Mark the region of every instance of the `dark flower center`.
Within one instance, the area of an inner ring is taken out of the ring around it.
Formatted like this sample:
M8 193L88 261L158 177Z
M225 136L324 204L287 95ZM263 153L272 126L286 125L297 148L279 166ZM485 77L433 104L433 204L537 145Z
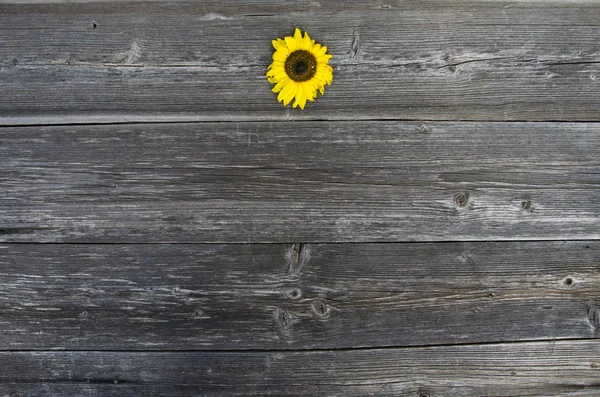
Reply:
M308 69L308 64L302 60L299 60L295 65L295 73L297 74L301 74L305 73Z
M290 54L286 60L284 65L286 73L293 81L299 82L308 81L315 75L317 63L315 56L307 50L296 50Z

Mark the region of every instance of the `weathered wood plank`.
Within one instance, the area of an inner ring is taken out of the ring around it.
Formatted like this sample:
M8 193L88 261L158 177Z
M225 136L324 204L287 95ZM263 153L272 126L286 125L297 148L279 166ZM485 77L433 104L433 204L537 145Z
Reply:
M599 392L600 341L552 342L399 349L376 349L340 351L278 352L192 352L182 353L84 352L0 352L0 393L25 396L42 394L46 396L82 395L89 396L163 396L282 395L371 396L413 396L468 397L485 396L572 397L597 396Z
M600 123L507 123L313 122L243 122L224 123L30 127L3 128L0 132L3 165L0 169L0 240L8 242L256 242L435 241L553 239L600 239Z
M435 345L440 344L600 337L600 304L599 241L571 242L396 244L241 245L95 245L13 244L0 246L0 349L19 350L42 349L144 350L289 349Z
M600 56L597 43L600 32L600 8L595 1L576 2L394 1L372 3L357 1L288 2L246 1L143 2L131 1L52 2L48 4L0 4L0 124L86 123L90 122L254 119L258 120L393 118L425 120L600 120ZM264 76L271 54L271 39L291 33L296 25L304 28L329 47L336 78L326 94L304 112L287 109L277 103Z

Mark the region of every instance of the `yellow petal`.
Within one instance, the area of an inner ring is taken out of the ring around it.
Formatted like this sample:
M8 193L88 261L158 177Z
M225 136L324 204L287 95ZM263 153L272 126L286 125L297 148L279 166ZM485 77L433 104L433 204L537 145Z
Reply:
M307 82L302 83L303 95L306 100L311 100L313 95L312 94L313 89L312 88L312 83L309 81L305 81Z
M291 89L292 82L288 82L288 84L283 85L283 86L279 93L277 98L280 102L284 100L284 98Z
M305 50L309 50L311 45L311 40L307 32L305 32L304 36L301 40L302 44L301 49Z
M278 71L272 76L275 80L280 81L284 79L284 78L288 78L287 73L286 75L285 71Z
M274 55L272 56L273 60L281 62L285 62L287 58L288 54L281 50L278 50L272 54Z
M317 84L313 81L309 86L307 90L308 93L307 98L308 100L313 101L316 97Z
M287 106L292 99L293 99L296 94L297 85L295 82L291 81L290 80L280 92L278 96L278 100L283 102L284 106Z
M298 84L298 87L296 95L296 99L293 105L293 107L299 106L303 110L305 106L306 102L306 94L304 90L305 86L304 84Z
M287 77L285 77L285 78L279 81L272 90L272 92L276 93L282 90L290 81L291 80Z
M270 66L269 64L268 70L271 71L275 72L278 71L284 71L285 69L284 63L279 61L274 61Z
M332 55L330 54L325 54L317 57L316 56L317 62L322 63L326 63L331 59Z
M297 49L303 49L302 46L302 37L301 32L299 28L296 28L294 34L294 38L296 41L297 45Z
M319 44L316 44L314 48L313 47L313 52L316 58L317 57L324 55L327 51L327 47Z
M284 62L278 61L274 61L269 65L268 69L271 70L279 68L284 68Z
M297 42L294 38L290 36L286 36L285 39L286 46L287 46L290 53L296 50L298 46L297 47Z
M302 110L304 110L307 100L306 96L303 96L299 101L299 105Z
M315 74L315 76L319 79L323 80L327 85L331 84L333 77L332 69L331 66L323 64L318 64L317 66L317 70Z
M273 46L276 50L277 51L282 53L286 55L286 57L290 53L288 48L284 40L279 38L278 37L277 41L273 40L272 42Z
M298 88L296 83L293 83L293 87L284 100L284 105L287 106L294 98L296 94L297 88Z
M297 87L294 99L293 108L296 108L298 105L298 98L301 94L300 93L301 87L299 84L298 87Z

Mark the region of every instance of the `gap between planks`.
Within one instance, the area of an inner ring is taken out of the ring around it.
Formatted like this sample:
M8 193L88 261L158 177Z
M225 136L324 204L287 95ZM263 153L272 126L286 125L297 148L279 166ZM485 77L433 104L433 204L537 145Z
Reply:
M484 119L480 120L466 119L449 119L445 118L435 119L389 117L385 118L361 117L350 118L344 117L313 118L308 116L288 119L274 118L265 118L255 119L247 117L228 117L221 119L212 118L208 119L195 117L173 119L169 117L158 117L154 118L144 116L142 121L134 118L120 121L111 121L113 116L99 117L82 117L85 121L64 122L65 117L56 117L56 123L51 118L45 117L40 118L34 117L0 117L0 131L4 128L23 128L88 126L92 127L107 126L149 125L162 124L166 125L197 124L229 124L237 122L250 122L255 124L308 122L323 123L348 122L358 121L363 122L397 122L420 123L462 123L467 124L490 123L502 124L530 123L545 124L549 123L560 124L591 124L600 123L600 121L593 119L554 120L538 119L518 119L504 120ZM89 122L90 118L100 120L97 122ZM3 122L7 120L12 122Z
M142 354L147 353L155 354L200 353L209 353L213 354L226 353L275 353L279 352L292 353L331 352L373 351L382 350L390 351L397 350L417 350L437 348L502 346L512 346L551 343L586 342L597 342L599 338L571 338L524 339L526 340L452 343L446 343L415 345L394 345L320 348L321 347L299 348L258 348L236 349L171 349L149 350L121 349L63 349L59 348L51 349L46 348L38 349L25 348L23 349L0 349L0 353L26 353L28 352L37 353L138 353Z

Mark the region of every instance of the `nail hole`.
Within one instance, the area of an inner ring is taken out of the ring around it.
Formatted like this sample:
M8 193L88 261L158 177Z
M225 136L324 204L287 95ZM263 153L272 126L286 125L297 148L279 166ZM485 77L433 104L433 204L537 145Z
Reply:
M428 393L421 393L420 392L419 397L430 397L430 394Z
M292 299L297 299L301 297L301 292L298 288L294 288L288 292L288 297Z
M204 313L202 310L196 310L195 312L194 310L194 315L195 317L199 317L205 314Z
M525 200L521 203L521 207L524 211L531 212L532 206L532 204L530 200Z
M458 193L460 194L456 194L454 198L455 204L459 207L463 208L467 206L469 198L469 197L468 193Z
M92 29L96 29L97 27L97 23L94 21L92 21Z
M567 286L571 286L573 283L574 282L572 278L571 277L567 277L564 281L564 284Z
M493 298L495 296L494 293L490 292L488 295L489 298Z
M597 369L599 366L599 364L598 364L594 362L590 365L592 369Z

